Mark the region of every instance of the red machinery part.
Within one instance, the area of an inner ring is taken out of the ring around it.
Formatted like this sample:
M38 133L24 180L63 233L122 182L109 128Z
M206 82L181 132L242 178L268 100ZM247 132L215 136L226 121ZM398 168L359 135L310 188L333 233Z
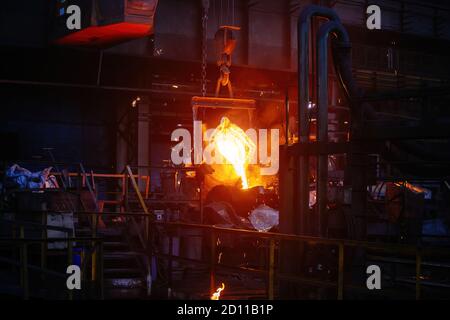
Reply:
M69 30L66 26L67 14L58 14L54 23L52 33L52 42L59 45L75 46L104 47L133 39L147 36L153 34L154 21L158 0L110 0L106 1L91 1L87 3L81 2L78 4L81 12L81 30ZM59 5L57 11L68 9ZM73 1L69 4L77 4L77 1Z

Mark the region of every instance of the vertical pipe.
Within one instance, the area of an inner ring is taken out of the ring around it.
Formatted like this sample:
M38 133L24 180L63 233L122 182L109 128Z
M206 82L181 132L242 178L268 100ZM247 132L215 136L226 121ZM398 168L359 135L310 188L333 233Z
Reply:
M327 48L328 32L324 34L321 32L317 34L317 43L318 47L317 54L317 90L318 96L317 105L318 109L317 130L317 141L320 143L324 143L328 142L328 59ZM317 197L318 232L320 236L325 236L325 227L324 222L326 214L327 200L328 165L328 154L317 154L317 179L316 183Z
M318 117L317 121L318 127L318 132L317 139L319 143L328 143L328 37L330 33L335 33L339 40L343 42L347 46L349 46L349 39L348 35L343 27L339 22L331 21L323 25L320 29L317 35L317 97ZM326 219L327 203L328 165L328 154L318 154L317 159L318 159L317 190L318 224L319 236L325 236L327 228L325 223Z
M172 288L172 275L173 271L172 268L173 262L172 264L173 246L173 239L171 234L169 234L169 251L168 256L169 254L168 261L168 282L169 292L171 292ZM171 298L170 295L169 298Z
M338 265L339 263L338 270L338 300L343 300L344 282L344 245L343 243L339 243L339 248Z
M22 224L19 228L19 237L20 239L24 239L24 228ZM20 274L20 284L23 288L24 282L24 274L23 269L22 267ZM20 247L19 257L21 262L23 263L23 247Z
M72 265L73 263L73 243L70 239L67 243L67 260L68 266ZM70 289L68 289L68 300L73 300L73 291Z
M200 215L200 223L203 224L204 222L204 214L203 197L203 191L202 193L203 187L203 181L200 181L199 193L199 197Z
M317 40L318 47L317 54L317 90L318 96L317 105L318 109L317 126L317 141L320 143L328 143L328 65L327 44L328 34L321 35L321 33L317 33ZM320 236L325 236L325 229L326 229L324 221L326 216L327 204L328 161L328 154L317 154L317 179L316 183L317 197L318 232Z
M21 275L23 292L23 296L24 300L28 300L29 298L29 289L28 268L28 261L27 244L24 242L21 247Z
M11 251L12 249L11 255L14 260L18 260L17 251L17 247L13 246L11 246ZM16 239L17 234L16 227L14 224L12 227L12 239ZM16 271L16 266L12 265L11 266L11 272L15 273Z
M289 94L288 89L286 90L285 105L285 143L287 147L289 144L289 106L290 108L289 99Z
M149 235L149 226L148 221L150 217L149 214L144 217L144 232L145 232L144 236L143 247L144 249L148 249L150 233Z
M298 135L300 144L308 142L309 138L308 104L310 99L309 94L309 38L311 19L315 16L319 16L327 18L334 21L340 21L335 12L331 9L314 5L310 5L302 11L298 23L298 75L299 79L298 84L298 112L299 122ZM299 158L299 173L298 177L299 185L299 193L297 206L300 216L300 233L306 233L306 219L309 208L309 159L308 155L301 155Z
M99 296L100 294L100 299L103 300L104 298L104 267L103 260L104 262L103 254L104 256L103 243L101 239L99 242L98 240L98 263L99 267L98 269L99 275L98 273L98 278L100 290Z
M212 295L216 290L215 285L216 279L215 275L216 261L216 255L217 237L215 232L212 228L211 231L211 237L210 241L211 249L210 255L211 253L210 262L210 295Z
M91 281L95 281L97 277L97 258L98 254L96 249L95 251L96 245L95 241L92 241L92 248L94 249L91 254ZM92 213L91 217L91 221L92 229L91 234L92 232L92 238L96 238L96 224L97 220L96 219L97 215Z
M147 276L146 280L147 286L147 296L151 296L152 292L151 293L153 278L152 280L153 273L152 275L153 257L153 225L150 220L150 216L149 218L148 216L146 221L148 226L147 228L148 232L147 245Z
M298 48L299 52L298 65L298 74L299 78L298 87L298 115L299 119L298 124L298 139L299 143L306 143L309 139L308 104L309 100L309 70L308 47L309 28L310 18L300 26L299 22L298 39ZM308 155L301 155L299 158L299 169L298 173L299 193L297 208L300 216L299 225L300 234L306 234L306 219L309 208L309 159Z
M86 280L85 267L86 258L85 253L85 247L83 244L82 250L80 252L80 256L81 274L81 278L82 284L85 283Z
M47 260L47 242L43 241L41 244L41 268L44 269L46 268ZM43 212L42 215L42 223L45 227L47 224L47 212ZM44 228L43 227L41 234L42 239L45 240L47 239L47 230ZM42 273L41 276L41 280L45 280L45 273Z
M421 298L421 275L421 271L422 255L420 250L417 250L416 253L416 289L415 287L416 295L416 300L420 300Z
M24 241L20 248L20 258L21 262L20 283L22 287L23 291L23 296L24 300L28 300L29 298L28 265L28 260L27 245ZM20 226L20 239L24 239L24 226Z
M150 182L150 178L151 170L149 174L146 178L145 196L145 199L148 199L149 195Z
M77 190L78 194L81 194L82 184L81 171L79 167L77 169Z
M125 191L124 200L125 211L129 211L129 179L127 174L124 174L125 178L125 186L124 193Z
M126 183L125 178L126 180L126 176L127 175L123 174L122 179L122 195L123 201L125 200L126 192Z
M268 282L269 280L268 287L268 299L270 300L274 300L274 280L275 274L274 269L275 271L275 240L270 238L269 243L269 259Z

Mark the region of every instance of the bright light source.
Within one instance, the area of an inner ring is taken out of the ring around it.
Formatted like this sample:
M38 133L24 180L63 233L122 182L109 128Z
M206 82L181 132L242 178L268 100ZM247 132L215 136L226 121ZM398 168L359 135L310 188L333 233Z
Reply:
M222 282L221 287L218 288L215 293L214 292L210 299L213 300L220 300L221 292L222 291L225 289L225 284L223 283Z
M250 162L254 151L257 148L253 142L240 127L232 123L227 117L223 117L218 127L214 131L210 139L210 141L224 158L232 164L237 175L241 177L243 190L249 188L246 171L247 166Z
M139 97L135 97L137 98L133 100L131 105L134 109L137 105L137 103L142 99Z

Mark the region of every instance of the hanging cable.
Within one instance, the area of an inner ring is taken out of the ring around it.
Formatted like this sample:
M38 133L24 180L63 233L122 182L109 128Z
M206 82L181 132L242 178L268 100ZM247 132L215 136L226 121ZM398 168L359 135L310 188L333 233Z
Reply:
M227 0L227 16L226 25L229 25L230 17L230 5L229 1L231 0Z
M220 19L219 23L220 21L219 25L222 25L222 22L223 18L222 20L223 12L223 0L220 0Z
M232 0L232 24L234 27L235 23L235 4L234 0Z
M213 14L212 14L214 22L215 22L217 18L216 5L216 0L212 0L212 6Z
M206 90L207 92L206 85L207 79L206 79L207 57L207 30L208 16L209 4L209 0L204 0L202 1L203 7L202 28L202 58L201 75L202 79L201 88L201 93L203 97L206 96Z

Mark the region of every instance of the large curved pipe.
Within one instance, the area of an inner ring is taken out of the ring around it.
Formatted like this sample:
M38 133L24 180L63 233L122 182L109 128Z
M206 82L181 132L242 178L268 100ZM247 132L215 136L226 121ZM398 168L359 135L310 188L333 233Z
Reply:
M310 5L302 11L298 21L298 75L299 79L298 84L298 114L299 122L298 131L299 143L308 143L309 137L308 105L310 100L309 93L309 37L311 21L313 17L323 17L335 22L340 23L340 19L332 9L315 5ZM309 210L309 157L306 155L301 155L299 159L299 194L297 208L299 212L301 221L300 230L303 234L307 232L306 225L306 217Z
M328 39L330 34L333 34L343 47L351 48L348 34L342 25L333 21L331 21L324 24L320 29L317 35L317 87L318 99L317 103L318 107L318 141L328 141Z
M317 37L317 90L318 98L317 102L318 112L317 122L318 126L317 140L320 142L328 142L328 38L332 33L339 42L341 46L351 48L351 46L348 34L340 22L330 21L320 27ZM317 177L317 197L318 219L319 236L325 236L325 226L323 222L326 218L327 194L328 172L328 155L324 154L320 154L317 158L317 166L318 170Z
M319 114L318 119L318 141L327 141L328 135L328 59L327 55L328 38L330 33L334 35L332 51L336 73L350 106L354 132L362 130L363 118L374 120L379 118L373 106L368 102L359 103L358 98L363 96L364 92L356 86L352 73L351 47L348 35L335 12L331 9L314 5L310 5L302 11L298 24L298 75L299 79L298 86L298 106L299 128L298 134L300 143L309 142L309 133L308 108L310 99L309 92L309 34L312 17L323 17L330 20L321 27L317 36L317 64L318 81L317 85ZM323 221L326 209L328 169L328 160L326 155L318 155L318 175L317 196L319 223L319 231L323 234ZM299 165L299 187L298 208L302 221L309 210L309 159L307 155L301 155ZM418 155L426 158L426 154L432 152L419 144L407 141L395 142L395 144L402 151ZM301 232L305 232L305 222L300 225Z
M299 122L299 136L300 142L307 142L309 137L308 122L309 87L309 36L311 20L314 16L323 17L335 22L340 23L340 20L336 13L331 9L315 5L310 5L301 12L298 24L298 48L299 52L298 59L298 74L299 78L298 87L299 102L298 100Z

